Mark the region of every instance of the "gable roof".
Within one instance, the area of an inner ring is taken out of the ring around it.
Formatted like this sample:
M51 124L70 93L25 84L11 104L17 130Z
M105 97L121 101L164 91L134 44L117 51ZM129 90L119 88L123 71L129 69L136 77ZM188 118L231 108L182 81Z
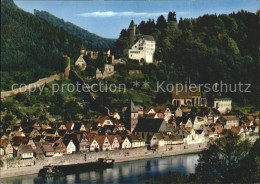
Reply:
M155 133L154 136L157 136L155 137L159 140L164 140L164 137L162 133Z
M143 111L145 109L141 106L136 106L136 110L139 111Z
M251 115L247 116L247 119L251 121L254 121L255 119L255 117Z
M141 137L137 135L132 134L128 136L129 140L131 143L134 142L140 142L140 141L144 142L145 140L141 138Z
M24 138L24 136L23 132L18 131L14 131L14 135L17 136L23 136Z
M176 124L179 125L180 125L180 123L186 124L189 119L190 119L192 123L194 122L195 118L193 115L187 115L182 117L178 117L174 120L176 120Z
M65 137L64 135L63 140L73 140L73 141L76 146L79 142L80 138L80 134L74 134L76 133L72 134L65 134Z
M147 40L150 41L155 41L154 37L150 35L143 35L142 37Z
M75 131L80 131L82 125L85 126L81 123L75 123L73 129Z
M28 143L29 139L28 137L20 137L16 136L18 137L13 137L12 141L14 146L16 146L23 145Z
M5 139L0 139L0 146L1 146L5 148L7 147L7 145L11 142L9 140Z
M231 132L237 134L239 134L241 130L242 127L240 126L236 126L238 127L231 127Z
M157 113L157 115L156 113L157 117L163 119L164 118L164 114L162 113Z
M174 88L172 91L172 99L191 99L192 97L199 96L204 97L203 93L200 91L198 87L192 87L186 86L188 87L184 87L182 91L179 92L178 90L177 92L177 88Z
M159 105L153 108L154 109L156 113L164 113L168 107L167 106Z
M33 149L31 145L20 145L21 152L24 153L33 153Z
M223 116L223 118L227 121L235 120L239 120L239 118L233 115L229 115L227 116Z
M165 131L169 132L171 131L169 127L166 124L164 119L153 119L142 118L138 119L138 122L134 130L134 132L159 132L160 129L163 124L165 124L166 125L165 130Z
M46 152L54 152L54 150L52 146L48 145L42 145L43 150Z
M75 146L76 146L74 142L72 141L74 140L65 139L67 140L63 140L64 145L67 147L71 141L74 145Z
M45 131L47 136L47 134L51 135L54 135L56 131L57 130L52 129L48 129Z
M211 112L213 115L220 115L220 112L215 108L200 108L198 114L200 116L206 116L204 115L208 116Z
M96 121L102 125L103 125L106 120L110 120L111 119L107 116L105 115L102 115L98 116L98 117Z
M106 137L105 135L99 135L95 136L95 138L96 142L97 141L100 146L104 146L103 145L105 141Z
M67 132L67 130L61 129L59 129L58 132L59 136L65 136L65 135Z
M115 135L107 135L107 137L111 145L112 145L116 137Z
M74 124L73 122L66 122L66 124L65 125L68 130L72 130L72 128Z

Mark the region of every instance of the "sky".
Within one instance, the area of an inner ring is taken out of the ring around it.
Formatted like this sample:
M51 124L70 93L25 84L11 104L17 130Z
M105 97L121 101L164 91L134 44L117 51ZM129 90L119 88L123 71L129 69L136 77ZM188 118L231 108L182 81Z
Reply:
M165 1L34 1L14 0L15 4L19 7L28 12L33 13L34 9L47 11L54 15L67 21L71 22L91 32L106 38L118 38L121 30L128 27L132 18L137 25L143 20L148 20L149 18L157 20L158 16L163 15L166 17L169 11L176 11L177 19L181 18L195 18L207 14L226 14L238 11L242 9L255 13L260 6L260 0L187 0Z

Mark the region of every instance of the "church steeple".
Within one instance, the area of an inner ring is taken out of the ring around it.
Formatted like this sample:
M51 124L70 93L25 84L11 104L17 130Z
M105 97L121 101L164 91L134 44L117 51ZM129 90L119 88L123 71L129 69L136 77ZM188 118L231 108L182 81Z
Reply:
M131 113L137 113L136 107L135 106L132 100L131 99L130 105L130 109Z
M138 111L137 111L135 106L132 100L131 99L129 106L127 108L125 116L126 114L125 120L127 121L125 122L126 128L132 132L135 128L138 122Z

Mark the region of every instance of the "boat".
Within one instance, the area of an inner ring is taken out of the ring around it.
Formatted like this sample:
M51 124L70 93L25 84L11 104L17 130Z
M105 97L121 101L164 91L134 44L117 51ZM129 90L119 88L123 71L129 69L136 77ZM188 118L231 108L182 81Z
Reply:
M100 158L95 162L80 163L72 164L54 165L44 166L43 169L40 170L38 175L41 176L45 175L48 176L52 176L68 174L72 174L76 172L98 171L104 169L113 167L114 163L114 159L110 159Z
M56 168L57 167L52 166L48 165L50 166L44 166L43 169L40 170L38 174L39 177L43 177L56 176L62 176L63 174L61 171Z

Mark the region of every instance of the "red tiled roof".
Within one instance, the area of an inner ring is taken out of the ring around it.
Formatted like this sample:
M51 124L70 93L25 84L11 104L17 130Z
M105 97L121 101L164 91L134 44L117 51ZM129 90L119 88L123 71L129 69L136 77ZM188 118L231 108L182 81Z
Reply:
M42 145L43 150L46 152L54 152L53 146L52 148L50 145Z
M109 117L107 116L102 115L98 116L98 117L96 121L100 123L101 125L106 121L104 120L109 120Z
M19 145L18 146L22 144L27 144L29 140L29 138L27 137L15 136L17 137L13 137L12 141L14 146L15 145Z
M31 145L20 145L21 151L23 153L33 153L33 149Z
M223 128L219 125L215 125L214 127L216 132L219 134L221 134L223 130Z
M139 111L143 111L144 110L142 106L136 106L136 110Z
M14 131L15 136L23 136L24 137L22 134L24 133L19 131Z
M236 126L238 127L233 127L231 128L231 132L236 133L234 134L239 134L240 131L242 127L240 126Z
M162 113L157 113L157 116L160 118L164 118L164 114Z
M228 115L230 116L223 116L224 119L228 121L231 120L239 120L239 118L233 115Z
M89 140L89 144L91 145L95 138L96 134L95 133L91 133L87 135L87 137Z
M70 130L72 130L73 122L66 122L66 124L65 124L67 129Z
M209 127L205 127L208 132L213 132L211 128Z
M246 117L248 118L246 119L253 121L255 120L254 116L250 115Z
M103 145L105 141L106 137L105 135L99 135L95 136L95 138L96 142L97 141L100 146L104 146Z
M115 135L107 135L107 137L111 145L113 144L114 140L116 137Z

